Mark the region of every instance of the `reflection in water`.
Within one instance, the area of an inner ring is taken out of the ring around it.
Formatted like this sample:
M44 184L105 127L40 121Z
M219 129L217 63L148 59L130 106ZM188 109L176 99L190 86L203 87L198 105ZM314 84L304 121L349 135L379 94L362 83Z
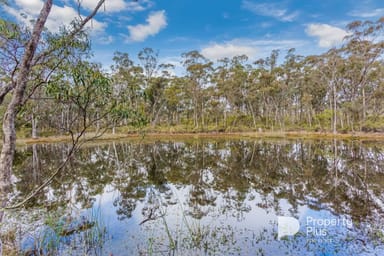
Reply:
M299 255L345 255L363 252L369 255L384 251L384 233L382 220L384 216L384 150L382 144L365 144L359 141L345 142L335 140L330 142L243 140L194 140L145 143L132 142L103 144L84 148L72 159L67 169L47 188L30 203L28 207L47 207L51 210L66 208L98 209L108 230L109 237L104 245L104 252L115 255L158 254L194 255L199 254L281 255L285 253ZM36 184L40 184L60 163L68 150L65 144L32 146L18 151L15 171L18 181L14 184L21 198L31 191ZM291 216L301 221L301 229L295 236L277 240L277 216ZM324 226L324 220L340 221L333 225ZM341 219L354 225L342 225ZM320 220L314 224L307 221L314 219Z

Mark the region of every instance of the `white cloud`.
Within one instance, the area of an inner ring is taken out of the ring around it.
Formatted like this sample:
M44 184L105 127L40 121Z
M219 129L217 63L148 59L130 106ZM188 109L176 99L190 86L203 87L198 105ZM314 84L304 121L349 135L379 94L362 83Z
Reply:
M276 4L270 3L255 3L248 0L243 0L242 3L242 7L258 15L269 17L272 17L278 20L285 22L291 22L295 20L299 13L297 12L288 12L288 10L280 7Z
M57 31L57 30L60 26L67 25L76 18L78 17L78 13L74 8L67 6L59 7L61 6L53 5L52 10L46 25L49 30L53 31ZM94 19L92 19L87 25L86 29L92 29L92 32L95 33L101 32L105 29L106 25L106 24L98 21ZM83 15L82 18L86 18Z
M167 26L166 16L164 10L160 11L158 11L151 14L149 16L146 21L148 22L145 24L141 24L133 26L128 26L129 34L130 32L129 41L139 42L144 41L147 37L155 35L158 33Z
M40 11L43 6L43 1L39 0L17 0L15 1L17 5L23 8L23 10L28 10L26 11L30 14L36 15L39 14Z
M309 24L306 29L306 33L311 36L316 37L319 39L318 44L320 47L327 48L340 44L343 41L344 37L348 35L348 33L344 30L337 27L331 26L327 24Z
M10 14L16 17L19 21L24 23L28 26L32 25L28 21L35 19L40 12L43 5L43 0L15 0L17 7L5 7L4 9ZM63 6L53 5L49 16L46 23L46 27L53 32L58 32L59 28L65 25L69 25L74 19L79 17L78 11L72 7L65 5ZM87 29L91 29L92 33L98 33L103 32L107 25L106 23L100 22L95 19L91 19L93 20L87 24ZM22 13L25 19L19 14ZM83 15L82 18L86 18Z
M254 47L243 45L238 45L231 43L226 43L222 44L213 44L209 46L205 47L201 50L202 55L212 60L216 60L221 59L226 57L231 58L235 56L243 55L247 55L248 57L252 57L256 55L257 51Z
M304 49L308 49L308 42L303 40L256 40L248 38L238 38L222 43L214 43L209 45L202 48L201 53L206 57L210 59L215 60L220 59L226 57L230 58L236 56L244 54L248 56L252 60L268 57L273 50L279 50L283 53L289 49L296 48L298 52L302 54L306 53Z
M99 44L106 45L110 44L114 42L114 37L109 35L110 36L103 36L98 38L97 41Z
M384 8L379 8L372 10L368 11L356 10L350 12L349 15L355 17L367 18L371 18L375 17L384 16Z
M151 7L153 4L151 1L147 0L138 1L126 0L109 0L105 2L105 10L107 13L112 12L119 12L128 10L129 11L135 12L139 11L143 11ZM98 1L92 0L82 0L81 3L83 7L89 10L93 10L95 7ZM73 2L77 3L77 1L76 0ZM104 9L104 7L101 8ZM26 1L28 0L23 0Z
M128 1L126 4L127 10L134 12L139 11L143 11L148 9L152 7L153 6L153 2L148 0L144 0L140 1Z

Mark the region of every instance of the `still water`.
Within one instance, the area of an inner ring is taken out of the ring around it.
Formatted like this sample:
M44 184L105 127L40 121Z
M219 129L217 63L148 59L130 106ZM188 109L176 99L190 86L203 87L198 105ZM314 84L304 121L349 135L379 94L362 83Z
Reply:
M39 212L38 217L50 219L39 223L52 223L62 215L86 214L97 224L90 228L96 230L97 243L83 243L80 230L72 242L61 242L55 254L64 255L271 255L384 255L384 144L376 142L342 141L206 139L181 141L131 141L113 142L83 147L71 160L67 168L55 178L54 182L28 204L27 213ZM36 145L18 150L15 169L16 177L15 187L18 192L14 200L25 197L36 185L43 182L64 159L69 146L64 144Z

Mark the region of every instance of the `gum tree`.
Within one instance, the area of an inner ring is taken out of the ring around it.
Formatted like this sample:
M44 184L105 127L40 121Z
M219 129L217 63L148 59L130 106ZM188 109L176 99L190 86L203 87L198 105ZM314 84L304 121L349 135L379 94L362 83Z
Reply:
M13 71L9 77L4 81L0 91L0 96L1 104L5 96L9 95L10 101L7 106L3 118L3 123L2 127L3 133L3 143L0 158L0 191L2 198L2 207L6 204L5 198L10 189L12 169L16 143L16 133L15 124L17 115L21 109L29 99L36 88L45 84L49 78L50 72L60 66L60 62L55 64L50 71L44 71L45 77L37 84L30 83L31 73L37 67L46 65L45 61L51 57L55 57L56 52L61 50L65 52L66 44L82 33L85 26L96 14L100 7L104 4L105 0L100 0L93 11L85 18L73 22L71 29L64 32L65 37L60 37L54 42L50 42L51 47L44 47L43 38L45 34L44 28L51 11L53 4L53 0L46 0L33 26L31 33L25 33L25 48L21 48L15 57L15 62ZM7 43L7 39L12 39L12 33L17 33L16 29L22 25L12 24L10 27L15 30L10 31L8 25L12 23L2 19L2 31L9 31L11 36L6 37L2 37L2 46ZM3 48L2 51L8 50Z
M195 50L182 54L183 61L182 64L186 69L187 73L188 85L187 83L189 93L192 100L194 127L199 128L200 124L204 127L204 115L205 103L203 98L204 94L203 95L204 88L210 81L211 72L213 69L212 67L213 63L208 61L202 54Z

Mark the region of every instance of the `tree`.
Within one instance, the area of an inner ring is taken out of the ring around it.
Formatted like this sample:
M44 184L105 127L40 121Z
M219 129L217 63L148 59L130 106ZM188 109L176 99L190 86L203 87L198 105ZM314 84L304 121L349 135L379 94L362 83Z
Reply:
M26 45L21 54L20 62L6 85L1 88L0 99L4 99L5 95L12 93L11 100L7 107L6 111L3 118L3 144L0 156L0 191L2 198L2 207L6 203L4 199L10 188L10 182L16 142L16 131L15 126L16 116L22 107L28 99L30 95L26 95L29 84L28 83L32 68L40 64L40 59L51 53L49 50L40 54L36 54L44 29L45 24L50 13L53 4L53 0L46 0L34 25L32 32L27 40ZM96 14L99 9L106 0L100 0L94 10L84 19L78 22L74 22L72 31L69 34L72 38L81 33L84 27Z
M158 58L158 52L156 52L151 48L145 48L139 52L138 57L141 63L143 71L143 84L144 98L146 101L146 110L147 116L152 126L156 125L159 119L160 114L163 109L165 101L164 96L164 91L171 77L169 70L173 68L174 66L170 64L159 63Z
M346 27L352 32L348 37L347 35L345 46L341 49L346 55L346 63L347 61L349 73L345 76L349 81L352 95L350 95L349 101L353 101L353 104L360 105L359 101L360 99L362 116L361 125L366 121L368 108L367 101L370 97L370 96L366 94L373 93L372 89L369 93L368 83L369 84L372 74L377 70L376 61L384 54L384 43L381 37L384 30L384 17L375 22L367 21L356 21L351 23Z
M210 72L212 69L212 64L214 63L208 61L202 54L197 51L190 51L182 54L184 67L186 68L188 80L188 89L186 89L190 94L192 101L193 113L194 127L199 128L200 124L204 127L204 105L205 103L203 99L203 87L208 85L210 81Z
M301 96L300 105L307 111L308 119L308 123L312 126L311 121L317 122L315 125L315 130L322 129L322 125L319 121L317 117L326 109L326 97L327 93L328 85L322 81L323 77L321 70L321 65L320 56L307 56L302 63L303 66L301 72L302 77L302 81L300 89L300 98Z
M142 120L143 124L147 123L145 114L143 98L143 90L142 86L144 77L142 68L134 63L130 58L128 53L115 52L113 59L116 65L112 65L112 78L114 89L114 97L117 101L117 107L116 109L123 118L124 125L131 124L137 120Z
M44 5L36 22L30 39L27 44L19 69L16 73L14 83L8 85L7 89L8 91L14 89L11 101L8 106L3 118L3 144L0 159L0 193L4 196L9 190L10 180L12 169L15 147L16 138L15 121L16 115L23 103L24 95L26 89L28 76L31 69L31 64L41 36L44 26L52 7L52 0L47 0Z
M343 85L343 75L342 75L344 70L343 61L341 57L335 49L331 49L326 56L327 60L328 67L325 72L328 76L329 85L331 89L332 100L330 100L330 106L332 106L333 113L332 130L335 135L337 132L338 107L339 90Z
M70 111L69 123L65 126L60 126L56 129L63 129L65 133L70 135L74 143L78 135L84 134L91 127L96 125L96 137L105 132L110 126L109 121L107 117L112 115L112 118L119 118L113 114L116 104L116 100L112 98L113 90L110 79L101 71L101 67L95 64L89 63L85 61L80 61L67 69L64 76L61 76L61 80L50 83L47 87L47 94L54 97L54 105L67 106Z
M164 90L165 111L167 115L167 119L168 125L180 124L181 117L180 117L183 112L186 105L185 102L185 92L183 89L183 84L185 84L185 77L173 77L169 82L168 86Z
M219 60L217 64L218 65L216 68L212 78L212 82L214 83L217 90L217 93L218 101L222 103L222 109L221 109L223 117L223 125L226 129L227 123L227 107L229 107L230 90L229 90L227 81L228 81L230 77L230 73L229 69L230 65L230 59L228 58L224 58L220 60Z
M272 131L274 126L280 119L279 117L281 109L280 108L282 88L281 87L281 82L278 78L279 72L277 65L277 61L279 54L279 50L273 50L268 58L262 59L257 60L254 64L258 65L258 71L259 73L258 78L259 90L261 95L262 101L261 107L262 109L262 115L265 122L266 127L271 127ZM283 125L280 121L280 127Z

